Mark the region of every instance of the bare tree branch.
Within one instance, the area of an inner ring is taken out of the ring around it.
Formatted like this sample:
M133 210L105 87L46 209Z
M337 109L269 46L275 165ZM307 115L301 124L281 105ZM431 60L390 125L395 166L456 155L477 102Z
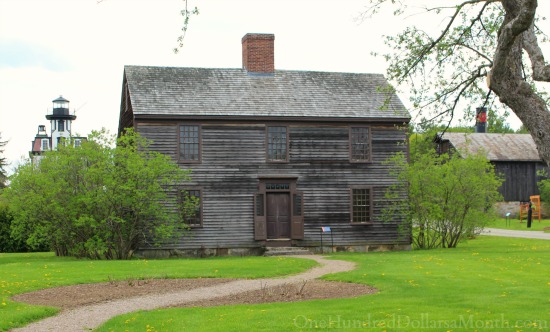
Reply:
M449 32L454 22L464 7L468 5L476 4L484 2L485 3L483 7L478 14L478 18L481 17L482 13L489 3L496 2L500 0L471 0L469 1L465 1L460 4L456 6L456 9L445 28L442 30L437 39L425 47L417 57L416 61L412 63L408 70L405 72L403 76L408 76L409 72L414 71L419 62L423 61L425 56L437 45L438 45ZM470 28L475 23L476 19L473 19Z
M534 80L541 81L550 82L550 65L545 65L545 60L544 55L538 43L534 30L533 24L530 28L523 33L523 47L528 54L532 65L533 77Z

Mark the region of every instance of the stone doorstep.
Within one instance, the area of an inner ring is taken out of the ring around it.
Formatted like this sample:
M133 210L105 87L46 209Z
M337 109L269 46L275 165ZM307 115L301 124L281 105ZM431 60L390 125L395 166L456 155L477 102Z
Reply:
M301 247L266 247L266 252L265 250L264 256L273 256L294 255L312 255L312 252L311 252L305 248Z

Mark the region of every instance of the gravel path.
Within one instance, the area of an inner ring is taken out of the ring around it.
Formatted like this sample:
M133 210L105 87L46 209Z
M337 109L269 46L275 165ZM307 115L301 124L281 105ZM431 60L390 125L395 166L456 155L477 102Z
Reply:
M94 329L113 317L123 314L140 310L149 310L201 300L226 296L243 292L281 285L296 282L315 279L327 274L349 271L355 268L355 263L337 260L329 260L320 256L309 255L305 256L294 256L300 258L307 258L315 260L322 265L302 273L284 278L280 278L245 280L240 280L223 284L166 294L141 296L91 305L83 306L78 308L61 311L58 315L30 324L22 328L11 330L20 332L27 331L31 332L40 331L67 331L71 332Z
M484 235L498 236L507 237L528 238L537 239L541 239L550 240L550 233L545 233L541 231L526 231L510 230L490 228L485 228L481 234Z

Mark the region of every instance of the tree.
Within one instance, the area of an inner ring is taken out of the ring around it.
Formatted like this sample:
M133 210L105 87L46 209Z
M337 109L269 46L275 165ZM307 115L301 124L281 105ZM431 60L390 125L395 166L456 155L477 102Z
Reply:
M56 150L46 153L38 163L29 163L19 166L14 175L10 177L11 183L5 194L13 217L11 234L17 239L23 239L32 247L48 244L58 255L71 255L90 258L125 259L131 258L135 250L146 243L154 244L181 234L185 230L177 187L189 180L187 171L181 170L169 157L149 150L147 141L131 130L118 138L116 146L112 148L113 138L104 131L94 133L79 148L67 141ZM185 203L183 213L189 213L193 207Z
M192 16L194 15L198 15L199 11L197 7L192 8L194 9L189 10L188 7L188 0L183 0L184 4L184 8L180 11L180 15L182 16L183 20L182 24L181 33L179 37L178 35L177 42L177 46L172 50L175 54L179 53L180 49L182 49L184 40L189 26L189 22Z
M5 167L7 166L7 161L5 157L3 157L3 153L4 153L3 147L7 144L7 141L2 141L1 138L1 132L0 134L0 189L5 188L6 184L7 178Z
M533 137L541 158L550 166L550 114L548 106L548 96L536 82L550 82L550 65L546 64L544 55L538 41L547 39L536 25L537 0L462 0L458 1L446 1L444 6L426 8L426 12L435 13L440 16L445 14L443 28L434 36L413 26L396 36L386 37L386 42L394 52L383 56L389 61L388 78L400 85L407 84L411 88L413 108L424 111L432 109L432 120L447 115L446 120L451 121L463 99L468 99L470 105L491 104L495 101L491 93L497 96L502 104L510 108L518 117ZM409 14L408 2L389 0L370 0L371 6L366 13L374 14L385 6L397 5L396 15Z
M427 149L428 142L420 138L411 139L411 159L409 163L403 154L399 154L390 159L389 163L394 174L400 182L390 188L386 195L389 201L395 202L383 211L386 216L395 215L397 209L406 214L408 222L406 229L412 229L412 243L417 248L428 249L441 247L446 248L456 247L461 240L477 233L491 217L491 207L500 196L498 189L502 182L495 174L493 166L483 155L468 156L464 158L450 158L447 154L437 155L431 143L431 149ZM395 200L396 196L404 190L408 193L408 200Z

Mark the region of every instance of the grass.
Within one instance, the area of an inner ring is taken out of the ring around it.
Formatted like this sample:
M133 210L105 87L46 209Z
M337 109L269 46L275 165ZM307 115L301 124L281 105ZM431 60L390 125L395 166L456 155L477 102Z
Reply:
M550 256L550 241L482 236L461 245L457 248L425 251L373 253L365 254L333 254L334 258L357 262L358 270L327 276L326 279L369 284L379 288L379 293L351 299L318 300L302 302L228 306L184 309L177 308L138 312L116 317L99 328L99 332L112 331L283 331L295 330L299 331L340 329L345 330L366 329L374 331L419 331L423 330L442 331L541 331L549 329L550 305L550 268L548 260Z
M315 261L289 258L247 257L243 258L231 257L200 259L133 260L125 261L103 261L81 260L63 257L56 257L51 253L10 254L0 253L0 331L23 325L31 321L55 314L59 310L49 307L33 306L15 302L8 299L14 295L40 289L75 284L105 282L111 280L162 278L255 278L272 277L298 273L316 265Z
M536 219L532 221L531 228L527 228L527 223L525 218L521 223L519 219L509 219L508 222L505 218L501 218L493 221L488 224L487 227L494 228L513 230L534 231L542 231L546 228L550 228L550 219L542 219L540 222Z

